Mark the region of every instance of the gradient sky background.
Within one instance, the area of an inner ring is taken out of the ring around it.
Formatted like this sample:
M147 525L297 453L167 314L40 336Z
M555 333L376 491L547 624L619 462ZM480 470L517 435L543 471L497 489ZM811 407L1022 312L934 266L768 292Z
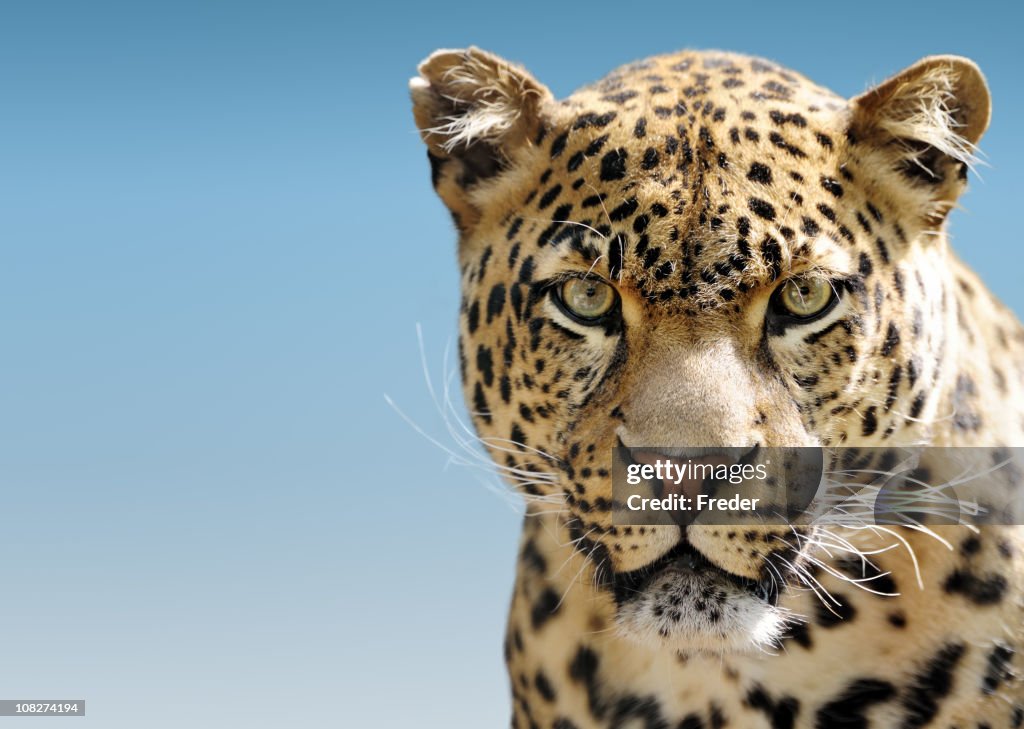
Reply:
M430 371L440 383L445 348L455 333L457 291L450 221L430 189L426 158L411 121L405 83L432 49L477 44L524 63L559 96L631 59L684 47L717 47L765 55L849 96L929 53L960 53L976 59L988 75L995 101L994 123L982 145L990 163L952 220L956 247L1018 312L1024 311L1020 261L1024 94L1020 13L1002 2L809 4L648 2L628 11L627 4L507 3L334 4L289 2L62 3L43 1L0 5L0 562L0 698L85 698L89 715L75 727L506 727L508 704L500 647L519 525L516 510L485 486L495 478L445 464L445 455L409 429L384 402L386 392L431 434L445 431L423 381L414 325L422 323Z

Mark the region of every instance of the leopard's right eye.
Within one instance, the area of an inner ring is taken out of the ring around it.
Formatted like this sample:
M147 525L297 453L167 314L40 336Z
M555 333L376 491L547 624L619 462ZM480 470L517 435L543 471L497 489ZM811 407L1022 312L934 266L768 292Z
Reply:
M595 325L601 323L615 308L618 302L618 294L612 286L596 278L588 277L584 278L574 277L566 280L554 289L554 300L567 315L580 323L587 325Z
M799 321L810 321L823 315L829 311L838 299L837 295L831 283L824 278L807 276L795 276L784 281L776 290L772 297L772 308L777 315Z

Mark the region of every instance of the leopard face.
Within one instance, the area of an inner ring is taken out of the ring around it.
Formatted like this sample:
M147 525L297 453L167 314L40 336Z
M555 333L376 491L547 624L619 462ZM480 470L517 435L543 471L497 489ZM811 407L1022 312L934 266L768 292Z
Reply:
M945 240L945 220L965 186L972 152L988 124L990 97L975 64L954 56L930 57L853 100L843 99L791 71L760 59L724 53L682 52L629 65L560 101L524 70L481 50L438 51L423 63L412 87L416 120L429 151L433 183L457 225L461 276L460 361L465 397L477 431L503 475L526 497L529 513L555 533L554 544L580 556L590 584L559 596L541 582L522 588L535 629L581 592L603 608L587 619L644 651L723 656L778 644L803 597L791 589L825 559L816 549L829 539L875 544L859 532L823 535L804 527L619 527L611 522L612 449L691 448L714 449L830 445L1004 445L1021 443L1021 329L956 259ZM524 537L523 572L550 568L534 537Z

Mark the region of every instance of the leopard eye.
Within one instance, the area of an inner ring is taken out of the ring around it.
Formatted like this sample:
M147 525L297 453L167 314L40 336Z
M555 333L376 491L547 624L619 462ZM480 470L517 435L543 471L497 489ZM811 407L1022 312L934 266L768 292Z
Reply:
M583 324L595 324L612 311L617 302L617 293L611 285L594 278L570 278L559 284L556 293L556 300L565 312Z
M838 298L830 282L823 278L798 276L786 280L773 294L773 303L776 313L801 320L809 320L822 315L828 311Z

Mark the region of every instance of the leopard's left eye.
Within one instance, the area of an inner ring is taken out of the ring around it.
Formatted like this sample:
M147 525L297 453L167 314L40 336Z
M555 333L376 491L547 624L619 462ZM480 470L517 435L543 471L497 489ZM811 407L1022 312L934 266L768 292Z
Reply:
M810 320L818 317L829 311L838 298L830 282L820 277L797 276L786 280L772 295L772 303L775 313L800 320Z
M584 324L596 324L612 311L617 302L617 293L611 285L594 278L569 278L557 286L555 300L567 314Z

